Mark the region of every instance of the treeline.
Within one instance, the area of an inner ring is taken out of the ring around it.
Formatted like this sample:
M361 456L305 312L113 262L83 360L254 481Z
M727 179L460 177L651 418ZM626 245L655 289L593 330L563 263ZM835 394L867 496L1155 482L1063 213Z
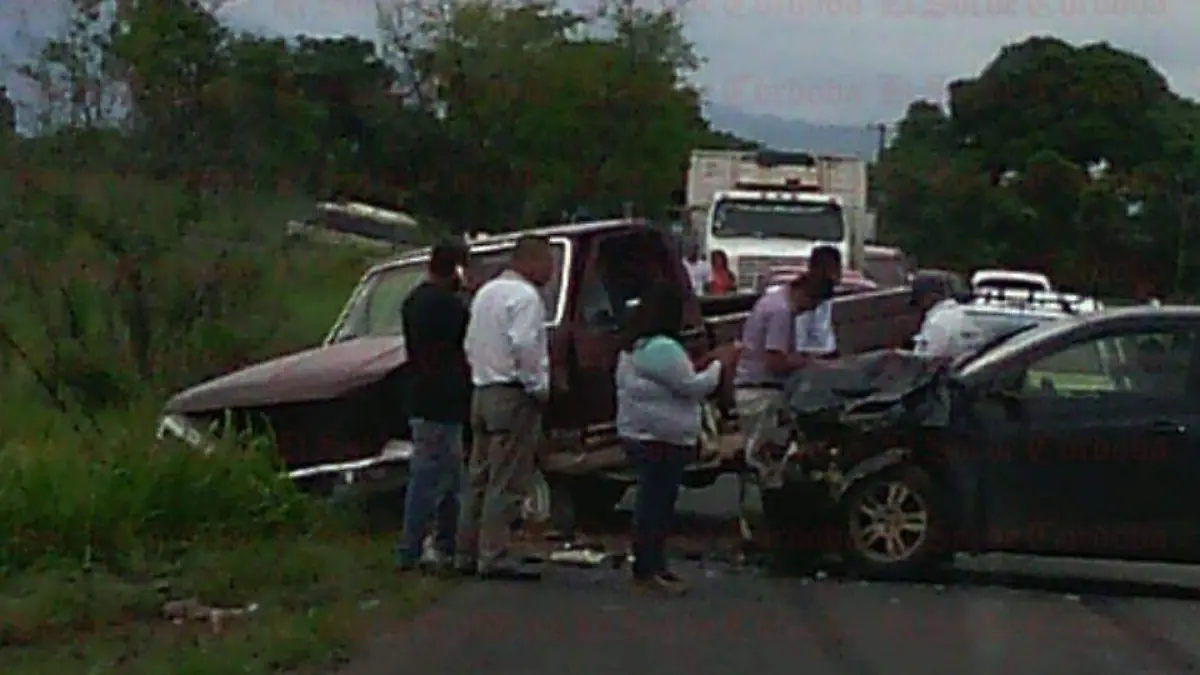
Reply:
M1200 106L1172 91L1163 75L1142 57L1101 44L1073 46L1055 38L1037 37L1004 48L978 76L949 83L949 107L918 101L909 108L878 168L886 233L917 254L923 264L961 268L1010 265L1043 269L1065 284L1106 294L1129 294L1139 285L1152 286L1158 293L1192 300L1200 289Z
M670 207L692 147L737 144L738 140L710 131L700 112L700 94L687 80L700 61L683 34L677 10L644 10L631 1L602 5L586 15L546 2L441 3L413 0L380 9L378 39L274 38L232 30L197 0L118 3L114 14L92 0L73 0L74 13L65 34L45 45L36 61L21 66L21 73L40 94L41 105L29 115L40 135L23 150L65 164L82 164L183 182L196 188L299 192L317 197L350 197L399 207L454 228L508 229L582 210L595 215L619 214L628 204L644 215L659 216Z

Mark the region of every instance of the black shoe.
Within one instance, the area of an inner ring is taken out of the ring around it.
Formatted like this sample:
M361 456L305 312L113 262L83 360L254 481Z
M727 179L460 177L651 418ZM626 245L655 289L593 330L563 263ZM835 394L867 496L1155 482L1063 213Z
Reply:
M535 581L541 578L543 570L542 565L532 564L524 561L520 563L507 561L502 561L479 569L479 577L486 580L512 580Z

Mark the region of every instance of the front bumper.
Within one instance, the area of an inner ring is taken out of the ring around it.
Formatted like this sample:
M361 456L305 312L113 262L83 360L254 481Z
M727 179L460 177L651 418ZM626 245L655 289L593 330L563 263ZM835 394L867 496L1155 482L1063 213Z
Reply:
M413 455L413 443L407 440L395 439L386 442L378 455L358 459L302 466L289 469L285 474L289 479L302 483L331 481L343 484L350 484L367 481L373 482L394 477L398 474L407 474L408 465ZM206 454L213 452L219 445L212 433L202 428L200 424L184 415L170 414L160 418L156 435L159 440L174 439Z

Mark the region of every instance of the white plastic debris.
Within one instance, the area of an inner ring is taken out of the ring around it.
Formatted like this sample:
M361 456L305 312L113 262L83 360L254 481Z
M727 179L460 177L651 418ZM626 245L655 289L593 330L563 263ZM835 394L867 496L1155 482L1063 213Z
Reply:
M595 567L603 564L609 560L610 555L604 552L583 548L577 549L568 548L551 552L550 561L554 563L584 567Z

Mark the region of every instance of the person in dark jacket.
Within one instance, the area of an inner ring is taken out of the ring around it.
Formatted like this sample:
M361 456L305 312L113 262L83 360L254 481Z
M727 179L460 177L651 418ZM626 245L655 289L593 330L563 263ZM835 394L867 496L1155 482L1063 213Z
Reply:
M414 447L406 496L403 532L396 549L396 563L403 570L417 569L422 557L422 547L431 519L436 523L436 569L449 569L455 553L455 536L459 512L459 491L462 483L464 426L469 414L471 392L470 373L463 347L468 321L468 308L459 292L459 270L466 265L467 250L458 241L433 247L425 279L409 294L402 306L402 321L411 374L406 404Z

